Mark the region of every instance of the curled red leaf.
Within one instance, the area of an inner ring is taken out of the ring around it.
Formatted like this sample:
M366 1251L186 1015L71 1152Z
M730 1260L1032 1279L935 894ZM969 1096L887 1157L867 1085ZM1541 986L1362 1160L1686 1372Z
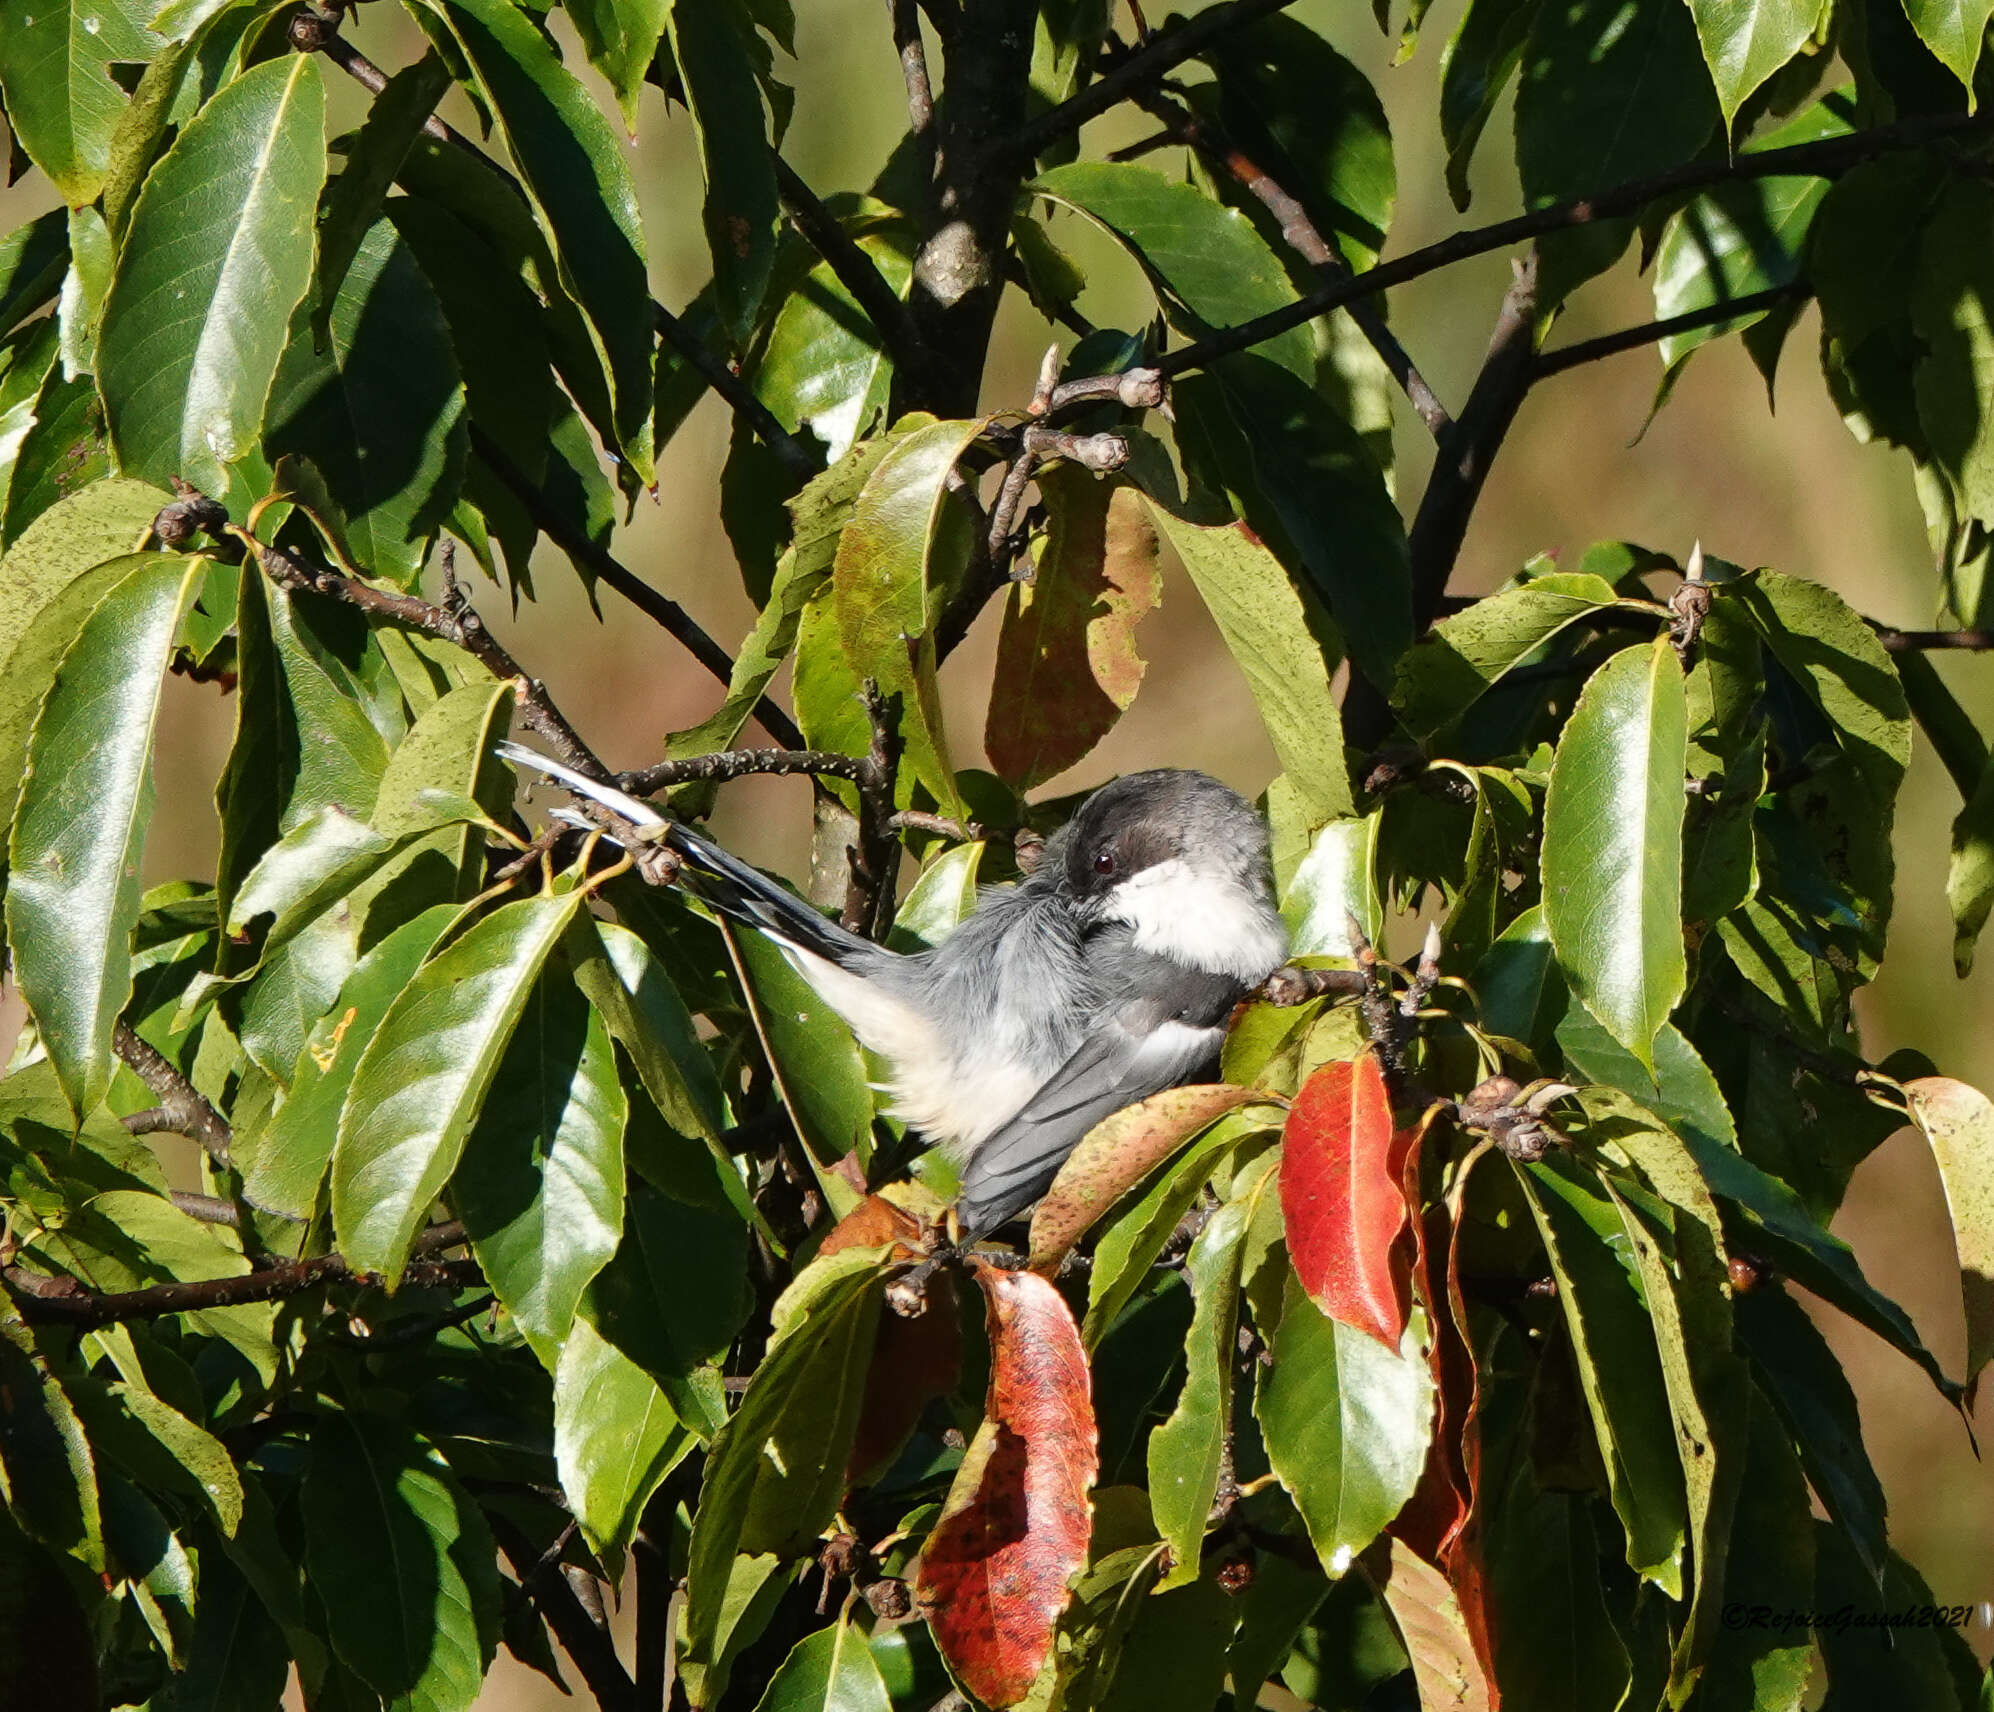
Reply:
M1088 1495L1097 1471L1097 1436L1084 1349L1071 1313L1056 1288L1034 1274L977 1266L975 1276L986 1297L992 1367L983 1425L968 1448L941 1515L924 1548L914 1594L937 1645L963 1684L984 1704L1002 1709L1022 1701L1051 1652L1057 1621L1069 1598L1068 1580L1085 1561L1093 1521Z
M1410 1257L1400 1240L1408 1222L1400 1168L1414 1131L1395 1134L1387 1091L1377 1059L1368 1053L1354 1061L1332 1063L1317 1071L1296 1096L1284 1127L1280 1185L1284 1227L1291 1260L1306 1292L1329 1316L1373 1336L1396 1352L1407 1322Z

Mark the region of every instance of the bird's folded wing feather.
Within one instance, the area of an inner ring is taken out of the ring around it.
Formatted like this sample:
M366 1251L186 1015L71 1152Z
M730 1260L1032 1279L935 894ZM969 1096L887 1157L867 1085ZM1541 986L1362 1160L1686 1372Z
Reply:
M966 1242L998 1226L1044 1194L1069 1154L1095 1125L1112 1114L1185 1080L1213 1057L1223 1040L1224 1028L1167 1020L1155 1024L1153 1006L1140 1000L1101 1019L1066 1062L1013 1118L978 1146L966 1165L956 1215Z

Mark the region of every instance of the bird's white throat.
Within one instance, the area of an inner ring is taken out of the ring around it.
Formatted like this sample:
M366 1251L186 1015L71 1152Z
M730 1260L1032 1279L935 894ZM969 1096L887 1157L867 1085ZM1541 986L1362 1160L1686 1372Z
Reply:
M1286 929L1270 902L1237 885L1197 874L1182 859L1171 859L1141 870L1121 883L1110 896L1107 914L1133 928L1135 947L1196 968L1256 984L1281 964L1287 953Z

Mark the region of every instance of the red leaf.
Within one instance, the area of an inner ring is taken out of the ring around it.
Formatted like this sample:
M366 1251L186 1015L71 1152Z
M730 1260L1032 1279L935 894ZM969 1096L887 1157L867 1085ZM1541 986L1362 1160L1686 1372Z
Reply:
M1097 1471L1097 1438L1085 1354L1071 1312L1055 1287L1036 1275L977 1265L976 1278L986 1295L991 1372L984 1422L964 1457L939 1521L925 1543L914 1593L939 1648L963 1684L989 1707L1009 1707L1024 1698L1051 1651L1057 1621L1069 1598L1068 1580L1085 1561L1092 1523L1088 1494Z
M1373 1336L1396 1352L1407 1320L1409 1258L1399 1243L1407 1218L1399 1168L1414 1131L1395 1136L1387 1091L1377 1059L1368 1053L1355 1061L1327 1064L1308 1080L1292 1104L1284 1130L1280 1185L1285 1234L1292 1263L1305 1290L1329 1316Z
M993 769L1021 791L1052 778L1085 757L1132 703L1145 671L1133 631L1157 600L1157 537L1134 490L1110 486L1076 467L1045 470L1037 479L1050 515L1050 529L1033 584L1018 584L1006 607L984 743Z
M882 1194L873 1193L858 1202L824 1237L817 1252L821 1258L851 1247L875 1247L891 1243L896 1245L892 1259L911 1258L926 1251L926 1227L918 1216Z

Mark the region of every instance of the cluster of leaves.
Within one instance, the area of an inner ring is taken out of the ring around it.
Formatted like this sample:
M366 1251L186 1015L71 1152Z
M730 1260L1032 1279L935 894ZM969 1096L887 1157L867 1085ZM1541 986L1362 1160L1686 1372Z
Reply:
M1848 1385L1786 1279L1890 1341L1956 1400L1994 1352L1994 1104L1920 1062L1865 1063L1850 1008L1885 949L1894 798L1919 722L1963 791L1950 877L1963 967L1994 898L1994 766L1940 677L1815 581L1708 560L1673 594L1674 560L1621 542L1520 573L1434 624L1471 494L1563 296L1643 238L1670 376L1702 340L1736 330L1769 376L1803 294L1821 299L1826 378L1855 427L1913 450L1938 549L1937 601L1970 628L1987 620L1989 199L1972 97L1989 6L1886 0L1472 0L1447 50L1440 117L1454 187L1512 79L1517 165L1541 253L1515 308L1530 360L1488 369L1409 531L1392 496L1390 387L1412 377L1380 317L1311 319L1311 298L1377 263L1396 198L1391 139L1370 82L1312 29L1248 0L1121 47L1103 4L933 6L946 75L932 111L915 7L892 9L912 97L909 135L865 192L816 201L780 159L792 21L782 0L616 3L411 0L428 51L387 79L295 0L0 0L0 89L14 145L64 203L0 240L0 748L8 954L34 1020L1 1086L0 1492L0 1701L268 1709L295 1672L308 1707L469 1707L499 1646L556 1676L550 1631L600 1702L921 1708L956 1683L990 1706L1251 1707L1270 1678L1307 1703L1413 1693L1432 1706L1798 1708L1818 1661L1804 1630L1720 1625L1723 1607L1899 1609L1928 1595L1890 1543ZM1246 677L1282 767L1265 796L1294 954L1309 971L1363 966L1363 994L1242 1010L1216 1083L1165 1093L1091 1135L1034 1217L1027 1270L922 1260L949 1171L876 1109L873 1068L787 964L583 834L533 838L491 748L516 718L590 768L601 764L446 579L441 605L414 596L442 538L524 599L542 535L728 680L714 715L664 743L687 812L786 666L824 825L924 865L897 912L889 863L860 860L849 913L904 949L935 941L1069 804L1025 797L1085 758L1135 701L1167 544ZM737 411L720 506L760 620L731 660L609 555L615 523L709 384ZM1931 1137L1958 1231L1969 1371L1953 1380L1827 1228L1856 1164L1907 1117ZM713 281L682 316L653 303L627 152L562 50L574 40L632 122L648 81L687 108L703 160ZM213 876L140 889L161 684L180 671L234 698ZM1952 1634L1822 1635L1832 1704L1974 1705L1985 1688ZM1029 411L967 415L1005 281L1077 338ZM978 608L1007 591L981 771L953 759L935 675ZM1151 328L1093 328L1062 236L1081 220L1110 235L1155 289ZM1076 157L1096 91L1163 102L1193 172ZM1368 944L1423 913L1439 949L1399 998ZM634 1579L638 1660L626 1671L586 1590ZM330 67L377 91L357 130L328 139ZM454 90L486 128L483 146L429 121ZM1168 438L1141 424L1169 374Z

